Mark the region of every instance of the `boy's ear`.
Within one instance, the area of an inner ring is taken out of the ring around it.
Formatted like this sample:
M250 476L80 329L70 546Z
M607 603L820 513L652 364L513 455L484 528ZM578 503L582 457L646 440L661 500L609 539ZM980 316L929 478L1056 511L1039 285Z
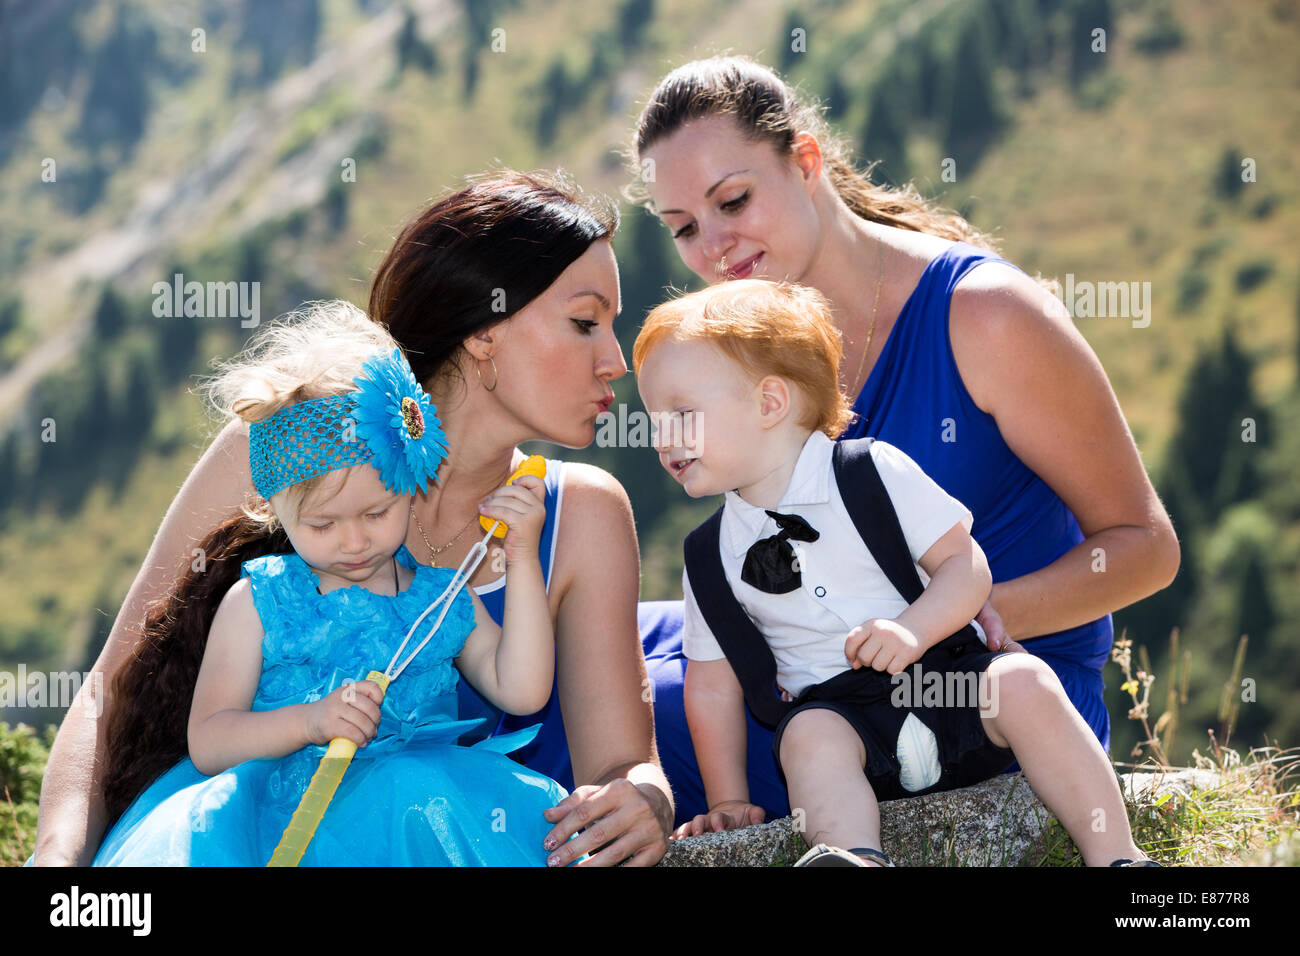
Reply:
M791 407L791 399L790 388L784 379L771 374L759 382L760 410L763 426L770 428L781 422L789 414Z

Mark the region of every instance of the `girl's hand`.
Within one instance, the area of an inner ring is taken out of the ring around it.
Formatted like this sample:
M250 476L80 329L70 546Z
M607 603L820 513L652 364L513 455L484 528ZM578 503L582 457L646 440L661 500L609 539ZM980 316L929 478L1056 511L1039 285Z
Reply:
M925 650L919 637L909 629L894 619L871 619L850 631L845 643L845 655L852 668L870 667L876 670L896 674L919 659Z
M1028 653L1019 643L1010 639L999 614L993 607L990 599L984 605L976 616L975 620L983 629L988 640L987 645L989 651L1000 651Z
M543 480L531 475L522 475L509 485L503 485L479 504L479 512L487 518L502 521L508 528L503 544L508 564L537 557L540 537L545 520L545 486Z
M706 814L698 815L692 820L679 827L672 835L670 839L674 841L683 837L697 836L710 832L719 832L763 823L765 819L765 812L763 808L744 801L734 800L719 803Z
M544 812L545 819L556 824L545 839L544 848L550 852L548 865L562 868L586 853L593 854L579 866L615 866L625 862L629 865L652 865L660 860L668 847L666 835L646 795L627 778L618 778L603 786L586 785L577 787L569 797Z
M380 707L385 693L375 682L364 680L343 685L323 698L305 705L305 731L309 743L323 745L338 737L343 737L362 747L375 736L380 719Z

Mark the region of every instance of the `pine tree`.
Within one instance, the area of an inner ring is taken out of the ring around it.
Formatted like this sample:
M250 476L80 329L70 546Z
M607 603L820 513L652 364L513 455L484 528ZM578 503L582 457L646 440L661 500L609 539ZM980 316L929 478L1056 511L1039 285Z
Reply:
M1297 288L1295 319L1296 337L1295 353L1296 373L1296 379L1297 387L1300 388L1300 284Z
M1238 574L1236 590L1236 611L1232 635L1248 634L1251 655L1257 660L1262 660L1267 652L1269 637L1277 622L1276 608L1270 597L1265 563L1258 547L1251 545L1243 556L1243 565Z
M1259 461L1260 451L1268 445L1270 418L1266 409L1255 400L1251 386L1252 360L1238 345L1235 329L1230 325L1223 332L1220 363L1222 380L1221 393L1227 416L1226 428L1229 439L1225 444L1223 457L1211 500L1212 510L1216 517L1233 504L1256 497L1261 487Z
M1109 0L1075 0L1070 13L1070 27L1069 46L1071 54L1070 67L1071 84L1076 88L1088 77L1104 68L1106 53L1094 51L1094 31L1103 29L1108 49L1114 26Z
M798 28L807 29L808 16L795 9L789 9L786 14L776 46L779 52L778 71L783 74L787 73L795 64L801 54L795 51L793 31Z
M9 334L18 328L21 323L22 302L20 297L16 295L9 295L0 300L0 343L4 340Z
M150 98L146 77L150 63L154 60L157 39L152 27L118 8L113 30L90 60L90 88L83 105L81 132L95 146L113 141L129 149L143 134L150 108Z
M837 73L832 72L827 82L826 91L824 99L826 119L833 121L841 121L847 113L850 105L850 95Z
M626 0L619 12L617 29L619 42L625 51L633 48L639 41L647 25L654 19L655 0Z
M414 67L428 73L434 72L438 65L433 47L419 37L418 29L419 21L413 11L407 8L403 25L397 40L398 71L403 72L409 67Z
M123 452L140 448L151 431L160 404L162 383L159 379L155 365L150 356L142 351L133 351L127 359L126 384L124 392L114 403L114 434L120 437L118 448Z
M1242 178L1242 156L1234 147L1227 147L1221 156L1220 163L1216 178L1216 191L1223 198L1230 201L1237 199L1245 184Z
M1266 434L1266 412L1254 399L1250 388L1251 360L1237 345L1235 330L1230 326L1224 330L1219 351L1202 351L1191 367L1178 402L1178 428L1170 442L1165 465L1166 474L1177 473L1186 483L1186 512L1194 525L1205 528L1215 523L1224 508L1259 488L1255 453ZM1256 419L1256 443L1242 441L1244 418Z
M872 175L873 180L883 180L895 185L905 182L908 177L906 157L906 130L898 114L898 106L886 83L878 82L871 94L868 120L859 147L860 155L879 162Z
M97 340L101 343L107 343L117 338L127 328L128 318L126 309L121 298L110 285L105 285L94 315L94 329Z
M4 526L6 517L16 502L16 496L21 480L19 473L20 464L17 445L17 434L13 431L9 431L0 442L0 527Z
M536 141L541 148L549 147L553 141L558 128L559 120L566 109L570 88L567 70L562 52L553 59L541 82L539 92L539 103L535 131Z
M946 155L965 159L963 165L969 168L988 143L994 138L1006 121L994 77L996 66L983 20L976 16L967 16L961 23L957 46L949 65L949 88L947 126L944 140Z

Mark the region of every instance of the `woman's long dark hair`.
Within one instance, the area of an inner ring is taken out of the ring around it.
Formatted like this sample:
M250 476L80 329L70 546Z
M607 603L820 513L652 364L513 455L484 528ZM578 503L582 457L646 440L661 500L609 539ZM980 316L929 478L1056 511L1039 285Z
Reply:
M106 728L108 761L103 778L103 790L110 824L118 819L136 797L156 779L188 754L187 729L193 695L212 620L223 597L239 578L243 562L260 556L293 551L282 527L270 531L264 523L241 513L226 520L199 544L202 563L191 563L166 596L150 607L134 657L119 669L113 683L112 705Z
M606 200L588 196L560 173L502 170L469 178L470 184L428 206L405 226L377 270L370 293L369 318L387 328L405 352L417 380L428 386L437 376L459 368L452 360L466 338L513 315L542 293L597 240L611 238L618 228L617 208Z

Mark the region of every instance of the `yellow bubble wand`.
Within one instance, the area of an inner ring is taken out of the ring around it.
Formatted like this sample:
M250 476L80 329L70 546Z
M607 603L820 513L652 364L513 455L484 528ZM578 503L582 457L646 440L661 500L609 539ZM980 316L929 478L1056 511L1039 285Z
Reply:
M325 813L356 751L356 744L343 736L331 740L323 757L268 864L272 867L293 867L299 864ZM487 552L487 541L494 536L503 539L508 527L500 521L480 516L480 525L488 531L482 540L475 543L442 593L416 619L384 672L371 670L366 679L377 684L385 691L437 632L458 593L473 575ZM441 603L442 609L433 625L422 641L398 666L397 661L418 626ZM541 455L528 457L507 481L507 486L523 475L545 478L545 460Z

